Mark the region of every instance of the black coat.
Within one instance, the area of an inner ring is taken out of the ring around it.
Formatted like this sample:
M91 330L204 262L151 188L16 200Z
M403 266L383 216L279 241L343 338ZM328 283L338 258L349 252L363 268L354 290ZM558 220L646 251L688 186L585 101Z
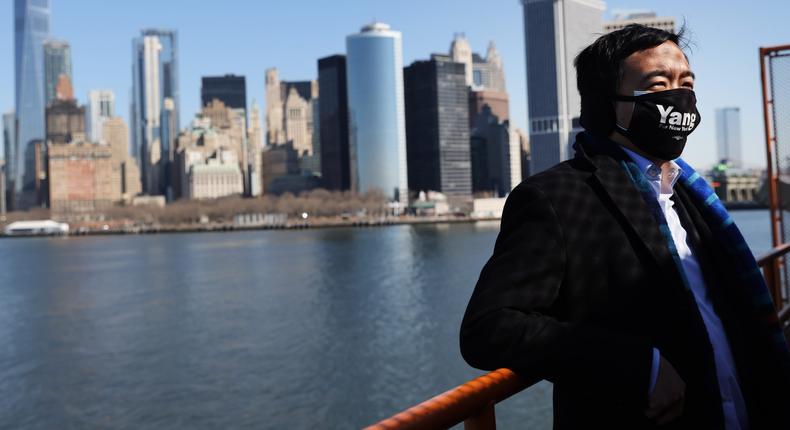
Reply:
M723 429L723 416L711 344L692 293L685 288L666 241L643 198L617 160L619 152L605 151L580 141L575 158L527 179L512 191L505 204L500 231L492 256L482 270L461 326L461 351L468 364L486 371L506 366L527 380L546 379L554 384L554 428L559 429L596 428L653 428L646 415L653 346L674 366L687 385L684 414L671 428ZM682 184L676 184L674 200L693 250L700 263L716 310L725 327L732 348L752 428L790 428L790 375L781 373L780 358L772 352L767 334L749 317L748 298L720 244L707 227L707 221Z

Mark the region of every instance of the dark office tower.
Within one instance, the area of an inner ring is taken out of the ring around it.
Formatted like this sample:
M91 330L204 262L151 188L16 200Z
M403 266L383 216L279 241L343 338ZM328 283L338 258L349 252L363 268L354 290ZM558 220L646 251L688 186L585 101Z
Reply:
M342 55L332 55L318 60L319 87L322 92L319 100L320 136L322 181L325 188L332 190L349 190L351 186L350 173L348 114L346 74L346 57Z
M518 172L518 178L513 179L511 158L511 139L508 121L500 121L498 117L492 113L491 106L485 105L480 113L474 115L473 126L471 132L471 148L472 182L475 195L503 197L521 180L521 171ZM517 154L512 155L520 157L520 149Z
M466 85L464 64L450 61L449 56L433 55L431 61L418 61L404 69L408 180L410 191L439 191L449 196L472 197L470 149L468 114L468 90Z
M201 96L202 106L207 106L212 100L217 99L223 102L226 107L246 109L246 90L245 77L228 74L223 76L207 77L202 77Z

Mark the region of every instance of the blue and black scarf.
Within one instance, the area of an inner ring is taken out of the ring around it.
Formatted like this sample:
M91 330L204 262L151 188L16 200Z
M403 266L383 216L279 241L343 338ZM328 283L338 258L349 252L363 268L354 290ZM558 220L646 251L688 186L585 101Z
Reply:
M790 372L790 350L777 315L774 303L763 276L749 247L735 223L714 191L699 173L681 159L674 160L682 170L678 183L685 186L692 201L700 208L705 221L732 261L735 272L740 276L743 287L747 289L751 302L752 317L770 338L776 352L781 357L787 372ZM576 138L597 151L612 156L619 162L642 196L658 225L660 232L665 240L686 289L691 289L667 222L657 200L649 181L639 167L616 143L595 136L588 132L583 132Z

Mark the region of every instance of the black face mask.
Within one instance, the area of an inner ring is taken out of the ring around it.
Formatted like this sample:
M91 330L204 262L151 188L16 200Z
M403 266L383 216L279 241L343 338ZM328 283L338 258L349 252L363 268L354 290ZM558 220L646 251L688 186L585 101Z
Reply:
M636 146L650 156L663 160L672 160L680 156L684 148L688 135L695 130L701 119L700 115L696 107L696 97L694 91L682 88L648 93L635 96L615 96L615 101L634 101L634 109L628 129L622 128L619 124L615 125L618 132L628 138Z

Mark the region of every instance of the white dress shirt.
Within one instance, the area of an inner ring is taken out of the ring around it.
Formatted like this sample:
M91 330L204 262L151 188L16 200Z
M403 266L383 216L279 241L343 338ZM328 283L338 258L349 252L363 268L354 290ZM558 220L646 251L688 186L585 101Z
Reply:
M637 165L650 183L652 187L669 228L687 279L708 334L713 350L724 415L725 430L748 430L748 417L743 397L739 386L735 364L727 337L722 323L715 311L710 295L706 287L700 266L687 241L687 233L682 226L672 200L673 188L681 173L680 167L673 161L666 163L660 168L645 158L627 149L623 148ZM654 348L650 388L651 394L658 376L660 352Z

